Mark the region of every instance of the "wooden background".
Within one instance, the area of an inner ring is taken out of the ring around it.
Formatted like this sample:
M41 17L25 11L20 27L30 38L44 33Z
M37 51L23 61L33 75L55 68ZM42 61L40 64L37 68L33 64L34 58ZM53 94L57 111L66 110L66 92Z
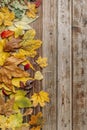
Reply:
M43 42L42 53L44 57L48 57L48 62L49 66L45 69L43 71L44 76L43 85L44 90L48 91L50 95L50 104L49 104L45 107L43 111L45 119L46 119L46 123L43 129L44 130L87 130L87 0L43 0L43 3L39 10L40 14L40 18L36 21L33 23L33 27L36 29L37 33L37 37L43 40Z

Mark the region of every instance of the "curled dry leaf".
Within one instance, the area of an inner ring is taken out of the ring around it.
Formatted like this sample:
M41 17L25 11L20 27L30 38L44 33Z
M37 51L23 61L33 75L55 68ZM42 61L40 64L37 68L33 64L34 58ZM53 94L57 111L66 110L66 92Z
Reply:
M23 115L24 116L31 115L33 113L33 109L32 108L28 108L30 109L27 109Z
M13 90L12 80L13 76L14 78L18 78L19 76L19 78L24 77L28 77L29 75L29 74L20 68L19 67L18 65L22 63L24 60L25 59L19 59L12 56L13 57L9 57L1 68L0 71L0 75L1 79L0 77L0 83L4 83L6 86L7 87L12 90Z

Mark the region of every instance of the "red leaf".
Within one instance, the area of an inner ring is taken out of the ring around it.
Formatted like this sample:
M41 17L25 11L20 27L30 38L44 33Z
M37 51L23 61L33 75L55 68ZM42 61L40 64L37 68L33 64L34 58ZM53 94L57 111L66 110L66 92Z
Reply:
M42 0L36 0L35 4L36 6L37 9L41 4L42 2Z
M1 38L6 38L13 35L14 33L14 31L6 30L8 31L3 31L1 34Z

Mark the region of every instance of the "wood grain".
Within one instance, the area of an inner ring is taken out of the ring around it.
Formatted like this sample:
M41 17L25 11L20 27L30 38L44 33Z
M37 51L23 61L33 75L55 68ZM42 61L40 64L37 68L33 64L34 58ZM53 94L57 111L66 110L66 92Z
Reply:
M42 47L43 51L43 55L44 57L48 57L48 67L45 69L43 71L44 76L43 85L44 91L45 89L48 93L49 91L50 99L50 103L45 107L43 111L45 119L46 119L46 123L43 128L43 130L57 130L57 110L56 108L57 100L56 96L57 98L56 92L57 88L56 79L56 71L57 73L56 69L57 65L56 67L56 54L57 56L56 47L56 41L57 43L56 38L57 34L56 29L57 28L56 25L57 24L56 20L57 16L56 18L57 11L56 7L57 3L57 0L43 0L43 49Z
M87 130L87 2L86 0L80 1L82 0L73 0L73 32L73 130Z
M72 5L71 0L58 0L58 105L57 103L58 107L58 130L72 130L72 36L72 29L71 31L72 17L71 7Z

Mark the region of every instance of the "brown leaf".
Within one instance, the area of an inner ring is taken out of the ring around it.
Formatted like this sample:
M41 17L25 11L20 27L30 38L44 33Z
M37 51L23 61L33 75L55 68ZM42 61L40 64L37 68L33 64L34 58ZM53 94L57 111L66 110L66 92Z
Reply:
M7 100L6 104L5 102L1 96L0 97L0 113L1 115L10 116L10 115L16 113L13 111L13 107L15 99L14 98Z
M26 72L20 68L19 67L18 65L25 60L21 59L19 59L12 56L13 57L9 57L4 64L0 70L0 83L4 83L6 86L7 87L11 90L13 90L12 79L12 78L19 77L17 78L24 77L28 77L29 76L28 72Z
M31 115L33 113L33 109L32 108L28 108L30 109L27 109L23 115L24 116Z
M13 51L16 49L20 48L21 46L19 43L23 40L19 38L14 38L14 37L7 42L6 43L4 47L4 51L8 52Z

